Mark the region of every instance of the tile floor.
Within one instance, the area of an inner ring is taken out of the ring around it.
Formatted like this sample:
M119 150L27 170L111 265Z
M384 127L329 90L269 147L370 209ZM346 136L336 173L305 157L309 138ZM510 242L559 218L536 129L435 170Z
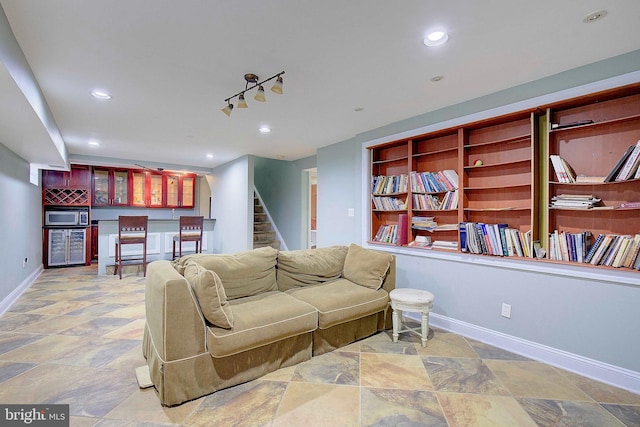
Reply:
M112 276L97 276L96 267L48 269L0 319L0 403L69 403L72 426L155 426L174 425L197 426L452 426L640 426L640 396L441 330L434 330L426 348L422 348L417 337L402 335L399 343L393 343L389 333L384 332L299 365L277 371L259 380L237 386L169 409L161 406L153 389L139 390L133 370L144 363L141 346L144 317L144 277L129 274L121 280Z

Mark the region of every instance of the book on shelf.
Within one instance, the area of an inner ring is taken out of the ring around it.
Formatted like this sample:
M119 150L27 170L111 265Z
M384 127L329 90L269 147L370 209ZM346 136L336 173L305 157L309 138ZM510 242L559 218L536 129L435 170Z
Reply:
M604 183L606 177L604 176L588 176L580 174L576 176L576 183Z
M507 224L492 224L469 222L462 222L458 225L459 231L459 241L460 247L463 252L499 256L510 256L533 257L532 252L528 249L531 245L531 232L522 232L516 229L509 228Z
M614 180L618 182L627 180L631 178L634 178L639 166L640 162L640 139L635 145L633 150L626 160L620 171Z
M432 172L420 172L412 171L410 174L410 185L412 192L425 193L439 193L456 190L458 187L458 174L453 170L442 170L444 171Z
M591 237L591 233L587 231L576 233L553 231L549 236L549 259L555 260L575 262L583 263L591 250L589 244Z
M579 208L589 209L594 207L602 200L592 195L581 195L559 194L560 195L553 196L551 200L551 207Z
M398 238L398 225L381 225L378 230L373 240L374 242L385 243L397 244Z
M391 211L407 210L407 199L403 200L399 198L386 196L373 196L373 202L376 210Z
M427 236L423 236L417 235L419 236L416 236L415 240L409 243L408 246L421 247L430 247L432 246L431 237Z
M633 201L631 202L624 202L622 203L617 207L622 208L640 208L640 201Z
M408 180L408 175L404 174L399 175L395 175L385 176L386 175L374 176L372 178L372 194L387 194L402 193L407 192Z
M604 182L612 182L624 165L626 161L634 150L636 146L630 145L626 151L606 177Z
M572 167L561 157L558 155L550 155L551 163L558 181L558 182L563 183L576 183L576 174Z
M400 245L406 245L408 242L408 214L398 214L398 236L397 243Z
M436 249L457 250L458 248L458 242L456 241L434 240L432 244L432 248Z
M594 123L593 120L587 119L589 120L584 120L567 123L562 124L560 123L551 123L551 130L560 129L575 127Z

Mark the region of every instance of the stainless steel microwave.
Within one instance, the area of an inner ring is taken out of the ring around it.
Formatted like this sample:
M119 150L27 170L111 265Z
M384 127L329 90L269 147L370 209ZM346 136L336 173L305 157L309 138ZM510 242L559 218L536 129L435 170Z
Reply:
M89 226L89 214L88 209L79 209L75 210L45 210L45 226Z

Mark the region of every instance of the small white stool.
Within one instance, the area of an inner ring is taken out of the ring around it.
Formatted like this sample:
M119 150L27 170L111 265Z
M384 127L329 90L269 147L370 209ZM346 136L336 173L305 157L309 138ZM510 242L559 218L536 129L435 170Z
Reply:
M413 332L421 337L422 347L426 347L427 339L429 328L429 313L433 306L434 295L428 291L406 288L398 288L392 290L389 295L391 300L391 306L393 310L392 322L393 324L393 342L397 342L399 333L404 332ZM421 332L418 332L417 328L410 328L402 329L402 311L421 312Z

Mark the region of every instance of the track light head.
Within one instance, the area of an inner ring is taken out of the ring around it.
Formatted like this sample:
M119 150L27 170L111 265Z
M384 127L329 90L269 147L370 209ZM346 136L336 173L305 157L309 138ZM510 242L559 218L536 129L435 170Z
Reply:
M221 110L221 111L229 117L230 117L232 111L234 107L233 104L229 103Z
M265 102L266 100L266 99L264 91L264 87L261 85L260 84L256 94L254 98L254 100L261 102Z
M245 93L243 93L239 95L238 100L238 105L237 103L238 108L248 108L248 105L245 99L244 94Z
M271 91L278 94L283 94L283 78L280 76L278 76L276 81L273 86L272 85Z

